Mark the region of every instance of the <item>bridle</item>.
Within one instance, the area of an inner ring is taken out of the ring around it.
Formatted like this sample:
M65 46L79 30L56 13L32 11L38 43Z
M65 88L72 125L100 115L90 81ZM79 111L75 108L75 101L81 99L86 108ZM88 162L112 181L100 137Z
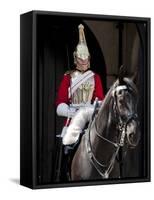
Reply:
M115 147L116 149L111 158L108 164L105 164L98 161L93 152L92 147L90 136L92 124L94 117L92 117L92 119L86 131L88 132L86 135L87 138L86 143L87 148L87 152L89 156L90 160L91 163L103 179L108 178L114 166L116 158L119 152L120 148L124 146L125 142L125 140L126 134L128 143L134 147L138 145L139 139L136 144L131 143L131 142L127 134L127 130L127 127L130 122L134 120L138 125L139 123L138 116L136 112L135 112L129 116L128 115L127 121L123 121L120 115L119 114L118 108L117 101L115 101L116 103L114 113L115 111L117 115L118 113L118 128L120 137L119 142L114 142L110 140L103 136L102 135L102 134L98 132L96 125L96 123L93 123L93 127L95 130L96 136L100 138L100 139L109 143ZM109 121L109 119L107 123L108 125ZM95 108L96 110L96 107ZM94 112L95 114L95 111Z

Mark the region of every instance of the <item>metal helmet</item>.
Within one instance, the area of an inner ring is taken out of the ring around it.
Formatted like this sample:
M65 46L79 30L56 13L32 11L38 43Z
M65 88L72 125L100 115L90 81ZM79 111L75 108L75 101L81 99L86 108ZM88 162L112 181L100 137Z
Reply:
M78 27L79 31L79 42L75 50L73 56L74 54L74 61L76 64L76 58L80 58L80 59L84 60L90 57L90 55L87 45L84 32L84 27L81 23Z

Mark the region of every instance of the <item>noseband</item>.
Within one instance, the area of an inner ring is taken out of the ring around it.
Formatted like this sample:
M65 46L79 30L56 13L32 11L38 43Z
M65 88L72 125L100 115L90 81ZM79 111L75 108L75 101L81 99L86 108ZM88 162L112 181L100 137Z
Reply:
M127 133L127 128L128 124L134 121L138 124L137 125L139 124L138 116L137 113L134 113L129 116L128 115L127 121L123 121L119 113L118 108L117 102L115 99L115 108L114 112L116 112L116 116L118 113L118 127L120 138L121 139L117 142L114 142L102 136L103 135L99 133L96 126L96 123L94 123L94 127L97 137L98 137L102 140L107 142L114 146L116 149L111 158L111 159L108 164L100 163L95 156L92 150L92 146L90 136L91 129L93 120L95 116L94 116L89 124L88 129L85 131L89 132L86 134L87 140L86 141L87 150L90 160L90 161L94 167L103 179L108 178L114 166L114 165L117 155L119 152L120 147L123 147L125 143L125 138L127 134L127 140L129 144L130 145L134 147L138 145L138 141L136 144L131 143L131 142ZM128 87L124 86L118 86L122 89L126 89ZM107 125L109 123L109 119L108 121ZM114 95L115 97L115 92ZM96 106L95 109L96 111ZM95 114L95 111L94 112Z

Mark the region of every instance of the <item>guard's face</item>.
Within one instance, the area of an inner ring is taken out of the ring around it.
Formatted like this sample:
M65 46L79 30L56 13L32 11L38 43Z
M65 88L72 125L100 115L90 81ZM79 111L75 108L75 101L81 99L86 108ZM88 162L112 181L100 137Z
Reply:
M86 71L89 67L89 58L86 59L76 58L76 68L81 71Z

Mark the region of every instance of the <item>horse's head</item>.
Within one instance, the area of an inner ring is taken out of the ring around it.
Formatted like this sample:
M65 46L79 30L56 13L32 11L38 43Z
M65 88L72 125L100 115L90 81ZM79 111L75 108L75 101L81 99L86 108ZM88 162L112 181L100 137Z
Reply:
M112 94L114 101L113 109L116 119L118 122L118 124L122 124L125 130L127 140L125 140L128 144L129 146L134 147L138 144L139 138L139 124L137 112L138 96L138 92L136 87L132 79L130 78L124 78L120 77L116 82L115 86L112 92Z
M124 121L128 120L129 117L137 113L137 109L138 97L137 89L135 85L132 81L131 79L127 78L123 78L123 80L121 83L118 79L116 86L113 90L112 95L114 99L114 110L119 117Z
M124 70L122 67L122 73L120 73L119 77L111 87L107 94L106 95L101 106L99 110L99 112L96 118L96 122L97 130L105 137L112 141L113 140L114 142L116 138L120 140L123 131L124 133L125 131L125 139L122 143L127 142L128 146L135 147L138 143L140 137L139 126L138 116L137 112L138 102L138 91L136 86L132 79L133 78L126 78L124 74ZM115 142L119 143L119 140ZM115 130L119 130L118 132Z

